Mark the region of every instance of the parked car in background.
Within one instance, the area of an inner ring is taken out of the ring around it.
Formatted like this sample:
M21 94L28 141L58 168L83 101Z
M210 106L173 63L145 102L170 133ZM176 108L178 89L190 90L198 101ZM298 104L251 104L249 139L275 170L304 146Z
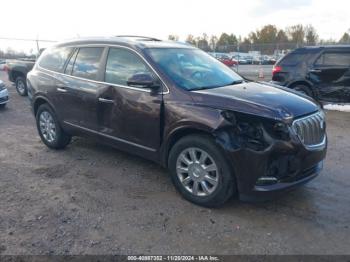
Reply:
M350 102L350 45L345 46L328 46L306 47L297 49L287 54L277 62L273 68L273 72L272 81L277 84L289 87L305 94L319 100L333 102Z
M239 58L238 62L240 65L244 65L248 64L248 60L247 60L244 58Z
M32 69L36 61L36 59L28 59L24 58L26 59L15 59L7 60L6 63L5 70L6 70L8 74L8 78L11 82L15 83L16 89L19 95L24 96L28 95L27 94L27 87L26 80L28 72ZM40 49L39 53L37 57L41 56L39 55L46 49Z
M276 63L276 59L273 58L269 56L266 56L262 58L261 63L261 64L266 65L274 65Z
M5 107L9 99L9 96L8 91L3 81L0 80L0 108L1 108Z
M177 190L188 200L199 205L211 207L221 205L233 195L238 195L242 199L263 198L304 183L316 177L321 169L327 146L324 112L311 98L280 87L247 81L207 53L186 44L157 40L150 37L123 37L83 39L58 44L45 51L28 76L28 91L36 121L38 132L42 140L49 148L62 149L70 143L72 136L89 136L113 146L156 162L169 169L172 180Z
M219 54L218 54L214 56L216 57L216 58L224 64L228 66L228 67L232 67L237 65L238 63L238 61L232 58L227 55Z
M27 90L26 79L28 73L33 67L35 63L35 60L30 60L10 59L12 60L7 60L6 69L8 73L8 78L10 81L15 83L16 89L19 95L24 96L28 95L27 94Z
M0 60L0 71L3 71L5 69L6 61L7 60Z

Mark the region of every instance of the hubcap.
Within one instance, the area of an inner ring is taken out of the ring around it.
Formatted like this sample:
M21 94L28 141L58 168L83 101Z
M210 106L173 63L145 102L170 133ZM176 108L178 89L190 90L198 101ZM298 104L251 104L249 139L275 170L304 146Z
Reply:
M51 143L56 139L56 127L53 118L49 112L46 111L42 111L39 117L39 124L41 133L45 140Z
M25 91L25 86L23 82L24 81L18 81L17 86L17 88L21 94L22 93Z
M177 175L184 188L191 193L196 196L208 196L214 192L218 184L219 176L219 172L216 164L212 157L208 153L201 149L192 147L184 150L179 154L176 165L176 169Z

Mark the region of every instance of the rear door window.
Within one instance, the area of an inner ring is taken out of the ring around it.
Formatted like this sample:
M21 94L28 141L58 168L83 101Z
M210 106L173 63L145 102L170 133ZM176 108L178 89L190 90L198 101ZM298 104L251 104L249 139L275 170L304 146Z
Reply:
M85 48L80 48L78 53L73 67L72 74L74 76L80 77L92 80L97 80L98 71L99 71L100 62L103 51L104 48L100 47L87 47Z
M65 73L70 75L72 72L75 60L79 49L76 49L70 58L67 64L65 71Z
M350 53L340 52L325 52L316 60L315 65L320 66L349 66L350 64Z
M64 68L64 66L71 53L73 49L74 48L66 47L57 47L59 48L54 48L46 51L43 55L39 62L39 64L42 68L57 72L62 72Z
M283 66L293 66L298 64L305 58L307 54L299 53L292 53L288 54L281 60L280 65Z

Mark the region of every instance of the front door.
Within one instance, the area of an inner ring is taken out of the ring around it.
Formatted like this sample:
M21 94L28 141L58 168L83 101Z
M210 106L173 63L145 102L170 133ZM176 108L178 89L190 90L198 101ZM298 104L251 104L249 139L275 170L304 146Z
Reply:
M98 117L98 121L101 133L109 137L113 137L117 141L124 145L126 150L135 149L135 153L140 152L148 152L152 153L156 152L160 144L160 136L161 125L160 120L162 100L162 94L161 89L157 90L129 86L126 81L136 73L148 73L157 78L152 70L145 62L140 55L129 49L121 47L116 48L110 48L106 60L105 72L104 77L105 87L101 89L99 94Z
M312 68L309 72L309 77L310 79L316 87L319 93L319 96L322 100L329 101L350 102L350 50L348 51L325 51L316 61Z

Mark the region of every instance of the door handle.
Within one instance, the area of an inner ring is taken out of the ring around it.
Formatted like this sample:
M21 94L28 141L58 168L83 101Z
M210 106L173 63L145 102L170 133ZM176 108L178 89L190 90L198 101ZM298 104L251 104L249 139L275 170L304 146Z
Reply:
M67 90L66 89L62 87L58 87L57 90L59 92L67 92Z
M114 104L114 100L102 98L98 98L98 101L103 103Z
M320 69L312 69L308 72L315 73L319 73L323 71Z

